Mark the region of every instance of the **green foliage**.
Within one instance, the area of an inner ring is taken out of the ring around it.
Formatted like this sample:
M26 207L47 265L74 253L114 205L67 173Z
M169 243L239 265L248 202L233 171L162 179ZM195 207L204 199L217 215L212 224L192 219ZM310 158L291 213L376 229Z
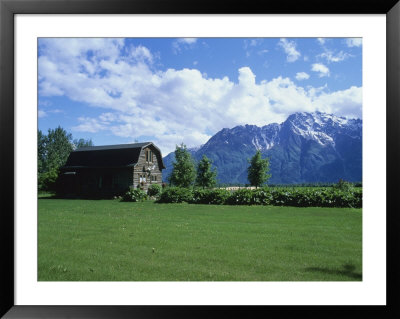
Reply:
M192 198L190 202L190 203L201 204L216 204L220 205L225 204L227 200L230 195L230 192L224 189L194 189L192 193Z
M191 190L187 188L177 187L168 187L163 190L163 191L158 201L156 202L163 203L177 203L188 202L192 201L192 196L193 198L192 192Z
M52 168L49 170L39 174L38 177L38 186L39 190L44 191L48 191L52 192L56 190L57 188L57 183L59 172L60 171L56 168Z
M271 175L268 174L269 170L269 160L268 158L264 159L262 159L261 154L262 153L258 150L255 155L251 158L250 162L250 166L248 168L248 179L251 185L254 186L259 187L267 182Z
M122 201L135 202L141 202L146 200L147 198L147 194L143 191L139 189L135 189L131 188L123 195L122 200Z
M169 178L170 183L174 186L181 187L191 187L193 184L196 176L194 164L193 160L185 145L182 143L180 147L176 145L175 156L175 161L173 164L173 169L171 174Z
M272 196L269 187L253 189L240 189L236 191L232 192L228 199L227 198L226 204L233 205L270 205L272 200Z
M59 126L55 130L49 129L47 134L45 146L46 150L46 165L48 169L57 168L57 169L65 164L71 151L73 150L72 142L72 135L67 133L64 129Z
M196 186L202 187L205 188L211 188L215 186L216 184L216 177L217 173L215 167L212 171L211 166L211 162L204 154L202 158L199 162L197 168Z
M158 184L153 184L149 186L148 191L148 195L153 197L157 197L161 194L162 190L161 186Z
M226 203L230 205L252 205L256 204L257 200L255 199L255 195L252 189L240 189L238 190L233 192L228 199Z
M310 187L304 188L298 187L292 188L288 187L276 188L266 187L254 189L246 188L241 189L231 192L224 189L195 189L192 191L186 188L168 187L162 194L158 202L163 203L175 203L186 202L194 204L245 205L264 205L283 206L306 207L339 207L362 208L362 188L354 188L349 191L345 191L330 187Z
M340 190L345 191L350 191L354 187L353 184L342 179L340 179L337 184L334 184L333 187Z
M270 188L269 191L271 196L270 205L283 206L310 207L312 206L317 207L345 207L362 208L362 188L354 189L347 191L340 190L335 188L316 188Z
M71 151L80 147L93 146L93 142L90 140L78 139L72 140L72 135L59 126L55 129L49 129L46 136L42 131L38 130L38 187L38 191L48 191L52 192L57 191L57 181L60 167L62 167L66 162Z
M79 149L79 148L92 146L94 145L91 139L86 140L81 138L79 139L74 139L73 141L74 149Z
M38 137L37 135L38 141L38 175L39 175L45 171L46 149L46 137L47 136L43 135L42 131L38 130Z
M65 164L70 153L73 149L72 140L72 135L67 133L66 131L59 126L55 129L49 129L47 135L44 135L39 129L38 134L38 186L39 190L54 191L56 190L56 181L59 169L59 168Z

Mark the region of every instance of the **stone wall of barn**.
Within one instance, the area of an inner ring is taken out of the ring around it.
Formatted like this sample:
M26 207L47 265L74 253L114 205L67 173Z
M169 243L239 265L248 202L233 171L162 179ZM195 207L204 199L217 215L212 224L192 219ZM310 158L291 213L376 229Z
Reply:
M139 188L147 191L148 187L153 184L157 184L162 185L162 172L159 167L160 153L151 145L143 149L142 149L138 162L133 171L133 188ZM152 151L152 158L145 157L148 151Z

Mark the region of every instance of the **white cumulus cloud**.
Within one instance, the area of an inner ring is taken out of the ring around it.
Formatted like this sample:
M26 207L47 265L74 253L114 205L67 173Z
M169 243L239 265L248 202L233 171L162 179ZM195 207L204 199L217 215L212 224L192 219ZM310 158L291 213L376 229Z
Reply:
M328 67L321 63L313 63L312 66L311 70L318 73L319 75L319 77L323 77L331 75Z
M181 38L174 40L172 43L172 48L174 53L177 54L181 52L183 48L184 49L188 49L193 48L194 44L196 44L197 40L197 38Z
M327 62L340 62L352 56L351 54L341 51L337 53L332 53L334 52L328 50L317 56L326 59Z
M181 38L177 40L177 41L181 43L192 44L197 42L197 38Z
M96 133L103 132L135 140L150 137L161 149L164 154L174 150L176 144L183 142L189 147L197 146L206 142L210 137L223 128L230 128L237 125L252 124L261 126L274 122L282 123L291 113L304 111L311 112L317 110L346 116L361 117L362 96L360 87L352 87L346 90L327 93L325 88L302 87L295 84L291 79L279 76L267 81L258 78L248 65L238 68L236 82L224 77L209 78L195 68L156 70L151 62L152 53L145 47L126 47L118 41L105 41L106 48L98 47L98 55L93 55L93 47L73 42L75 49L68 54L57 55L67 46L63 41L56 43L41 43L42 49L39 59L39 98L63 95L70 99L104 111L99 116L89 116L83 112L76 122L74 130ZM329 69L321 64L314 64L312 70L323 75L329 75ZM307 73L299 72L296 77L306 79Z
M48 116L47 115L47 113L43 110L38 110L38 117L41 118Z
M316 38L323 50L323 52L315 57L318 59L324 59L329 63L335 62L339 62L343 61L348 58L353 57L355 57L353 55L347 52L342 51L339 51L335 49L328 48L327 43L328 45L328 39L326 38Z
M348 89L334 92L330 93L325 93L323 92L314 99L314 105L319 111L323 112L332 113L339 116L343 116L351 118L362 118L362 88L360 87L353 86Z
M296 79L300 81L300 80L304 80L309 79L310 75L305 72L297 72L295 78L296 76Z
M146 47L139 45L139 46L131 48L130 54L133 58L137 60L142 61L146 60L151 63L153 62L153 56L150 51Z
M296 44L294 41L290 41L284 38L282 38L278 43L279 46L283 48L284 51L287 55L287 61L290 62L295 62L301 55L301 53L300 52L296 50Z
M362 38L347 38L345 41L348 47L360 47L362 44Z

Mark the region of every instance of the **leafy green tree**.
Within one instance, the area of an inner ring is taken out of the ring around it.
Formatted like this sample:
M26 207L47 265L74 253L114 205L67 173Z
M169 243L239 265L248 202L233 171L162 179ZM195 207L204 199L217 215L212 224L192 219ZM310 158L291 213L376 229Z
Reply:
M170 183L175 186L188 188L188 187L192 186L195 180L196 176L195 168L193 160L190 153L187 150L186 146L182 143L180 147L177 144L175 152L175 161L173 164L173 169L169 178Z
M206 155L203 155L203 156L199 163L198 162L197 170L196 185L205 188L210 188L215 186L216 184L216 177L217 173L215 168L212 170L211 168L212 164L210 160L208 159Z
M55 185L59 172L59 168L65 164L70 153L73 149L72 139L72 135L67 133L64 129L59 126L55 129L49 129L47 135L44 135L39 129L38 134L38 188L41 190L51 191L55 190Z
M44 135L43 134L41 130L38 130L38 172L39 174L44 172L45 159L46 153L46 136Z
M248 168L248 179L251 185L254 186L258 187L266 183L271 176L272 175L268 174L269 170L269 160L268 158L262 159L261 154L262 153L258 150L255 155L251 158L250 162L250 166Z
M47 166L48 170L53 169L57 169L64 165L66 162L70 153L73 149L72 140L72 135L59 126L55 130L49 129L48 132L46 144L46 158Z
M56 185L59 174L59 169L57 168L52 168L49 170L39 174L38 177L38 186L39 190L52 192L56 190Z
M73 141L73 145L74 149L78 149L84 147L89 147L94 145L91 139L86 140L81 138L82 139L74 139Z

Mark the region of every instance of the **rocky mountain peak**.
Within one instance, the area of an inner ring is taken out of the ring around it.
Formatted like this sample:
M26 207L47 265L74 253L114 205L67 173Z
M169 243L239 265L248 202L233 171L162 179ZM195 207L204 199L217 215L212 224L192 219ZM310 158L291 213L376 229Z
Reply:
M264 156L270 157L271 175L271 182L278 183L327 182L327 181L336 182L340 178L352 181L361 181L362 163L362 119L351 119L320 112L299 112L291 115L282 124L274 123L259 127L255 125L243 125L234 127L230 129L224 128L209 139L207 143L197 149L190 150L196 161L205 155L211 159L217 168L219 181L225 183L247 183L247 175L248 159L259 149ZM171 154L164 158L167 166L163 176L169 176L168 163L172 163Z

